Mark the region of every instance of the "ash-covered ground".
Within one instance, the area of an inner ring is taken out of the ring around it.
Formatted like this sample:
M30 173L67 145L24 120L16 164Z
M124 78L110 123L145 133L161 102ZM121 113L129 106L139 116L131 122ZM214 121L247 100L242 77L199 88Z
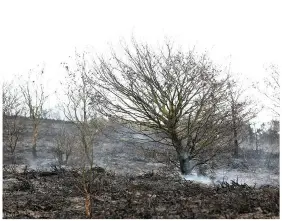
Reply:
M97 136L93 145L94 160L94 164L119 174L133 174L140 175L145 172L150 172L166 166L165 162L161 162L157 159L155 151L160 147L151 142L144 143L141 139L142 135L136 133L120 125L111 125ZM32 140L32 136L31 132L32 128L31 122L26 120L26 124L27 130L24 135L23 139L19 143L16 152L16 164L21 165L26 165L30 168L34 169L47 170L54 165L58 165L54 152L56 144L55 138L62 125L65 124L67 128L75 133L76 129L73 124L59 121L44 120L40 128L37 151L38 158L35 161L32 156L31 146ZM71 167L81 167L81 159L74 149L72 154L71 154L67 165ZM7 152L4 152L4 165L10 164L9 156ZM169 152L174 151L170 149Z
M211 187L194 182L158 174L148 173L141 176L122 176L107 172L100 168L98 168L93 171L95 177L92 209L94 218L187 218L279 218L279 187L264 186L259 188L248 187L248 185L229 184L225 183L219 186ZM3 196L3 218L85 218L84 207L84 195L79 191L81 187L78 180L82 179L76 171L56 171L50 172L26 171L21 174L16 174L4 173L4 177Z
M173 150L163 147L161 152L159 146L151 142L140 142L140 138L145 139L142 135L133 133L129 130L119 125L112 125L98 136L93 146L95 166L103 168L103 172L98 174L95 179L94 214L93 218L279 218L279 155L274 155L270 160L269 154L263 153L255 159L251 156L244 155L244 160L240 159L234 161L226 159L212 170L208 169L205 176L194 173L188 176L181 176L176 165L172 164ZM27 130L19 144L16 154L16 165L11 165L8 153L4 151L3 168L4 172L3 183L3 198L4 218L84 218L83 195L79 189L79 179L73 175L74 168L79 168L81 161L76 154L70 156L69 164L63 169L59 169L53 150L55 143L54 137L64 122L44 120L40 130L40 136L38 142L38 160L33 160L31 150L31 123L26 119ZM68 128L75 131L73 125L69 123Z

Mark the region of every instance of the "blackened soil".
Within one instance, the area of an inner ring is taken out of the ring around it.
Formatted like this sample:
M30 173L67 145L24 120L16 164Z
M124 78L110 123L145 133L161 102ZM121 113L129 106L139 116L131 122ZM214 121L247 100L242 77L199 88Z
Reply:
M266 186L258 188L251 187L234 183L230 185L226 183L216 187L211 187L158 174L148 173L141 176L127 176L115 175L102 169L96 169L92 172L95 178L92 187L93 191L92 200L93 218L167 218L279 218L279 187ZM84 205L84 195L82 189L83 178L78 171L61 171L57 171L43 174L39 171L27 171L21 174L4 173L3 186L3 218L51 218L55 219L60 218L85 218Z

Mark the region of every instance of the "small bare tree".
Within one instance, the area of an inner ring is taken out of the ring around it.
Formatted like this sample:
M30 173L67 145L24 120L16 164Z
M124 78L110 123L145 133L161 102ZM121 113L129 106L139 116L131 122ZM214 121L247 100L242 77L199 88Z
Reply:
M231 77L228 81L228 96L227 100L229 103L231 115L230 113L230 121L231 129L233 136L233 154L235 158L239 158L239 146L240 144L243 140L244 134L247 134L247 131L244 131L244 126L252 119L257 115L258 111L257 105L256 105L255 101L250 98L246 96L246 89L242 87L244 86L237 80L239 79L231 79Z
M33 134L32 147L32 154L35 160L37 157L37 143L39 131L40 124L42 119L43 111L43 107L46 102L48 97L45 93L44 87L42 83L39 82L43 79L42 78L44 73L44 67L37 72L35 73L34 72L30 71L28 76L28 80L25 81L20 85L21 91L23 95L25 104L28 109L29 118L31 119L33 127L32 134ZM32 79L30 75L35 74L35 78L36 79Z
M261 86L257 83L255 86L262 95L266 98L267 98L270 103L268 107L273 113L276 118L279 119L280 117L280 84L279 80L280 76L280 71L278 66L273 64L266 69L269 73L264 79L264 87Z
M103 126L101 121L98 120L98 115L93 102L96 102L91 97L91 89L87 80L86 76L91 71L87 62L86 55L85 53L80 54L76 52L75 57L75 64L72 68L69 64L63 63L68 75L64 84L66 87L65 93L67 102L63 102L63 109L66 118L74 124L78 132L77 139L79 149L82 151L84 158L82 161L83 180L81 182L82 188L80 189L84 192L85 198L85 210L87 219L92 217L92 209L93 179L94 179L92 171L94 164L94 158L93 147L95 138Z
M2 94L3 104L3 143L4 147L8 150L11 155L13 164L16 163L15 151L18 145L19 140L23 134L24 130L24 125L23 121L21 117L24 113L24 108L22 105L22 99L21 95L15 85L13 81L11 82L4 82L2 90L3 96Z
M54 155L57 160L59 165L66 165L68 162L70 156L72 155L75 148L77 146L76 141L77 139L76 134L72 133L70 128L67 127L66 124L63 124L61 128L60 128L56 137L55 138L55 146L53 150Z
M111 59L107 60L101 57L94 62L94 73L88 73L89 82L98 75L100 80L97 92L102 104L106 106L104 114L112 118L121 119L129 124L135 124L149 128L151 133L146 135L155 142L172 146L176 151L179 159L181 172L185 174L190 173L195 166L203 164L207 162L226 146L230 139L230 131L226 130L228 122L225 120L230 113L227 109L227 81L228 77L224 76L220 72L205 55L199 56L193 51L184 53L179 50L174 50L171 44L167 43L165 49L155 51L145 44L139 44L133 41L133 47L123 46L124 55L118 56L114 51ZM98 84L93 80L93 87Z
M264 127L264 123L262 124L261 124L260 128L257 127L255 123L253 123L254 130L255 134L255 150L257 155L259 154L260 138L261 134L263 130L261 129Z

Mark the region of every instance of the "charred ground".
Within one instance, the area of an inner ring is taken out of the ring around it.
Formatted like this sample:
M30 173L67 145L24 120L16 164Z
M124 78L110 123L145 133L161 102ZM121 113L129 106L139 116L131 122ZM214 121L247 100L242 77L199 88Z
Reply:
M264 186L256 188L245 185L223 183L215 187L209 187L189 181L185 181L174 177L161 174L148 173L141 176L126 176L116 175L99 168L95 168L93 172L95 179L94 185L95 193L93 199L93 217L96 218L279 218L279 187ZM55 170L53 172L45 173L34 171L26 171L21 174L4 173L4 187L3 206L4 218L85 218L83 199L77 181L81 177L77 171Z
M161 155L158 151L158 146L148 143L134 143L134 135L128 140L129 133L116 126L113 131L110 126L106 132L100 135L94 148L97 167L92 171L94 175L93 190L93 218L279 218L279 187L268 185L257 187L252 185L221 182L214 186L209 186L185 180L180 177L173 164L169 164L173 159L173 155L165 154ZM80 181L82 179L81 170L74 169L78 161L74 155L70 163L70 167L61 168L56 165L52 150L54 146L54 138L60 125L67 122L46 120L42 122L38 144L38 158L35 162L31 157L31 126L29 120L25 118L25 125L27 129L23 135L16 152L17 165L11 165L8 153L4 151L3 184L3 218L85 218L84 197ZM256 165L248 160L249 165L244 165L241 161L233 162L225 158L224 163L234 168L244 170L252 170ZM280 156L275 156L269 160L276 169L275 173L279 175L279 168L277 164ZM68 123L69 130L74 130L73 125ZM244 157L253 158L245 154ZM261 160L262 165L266 160Z

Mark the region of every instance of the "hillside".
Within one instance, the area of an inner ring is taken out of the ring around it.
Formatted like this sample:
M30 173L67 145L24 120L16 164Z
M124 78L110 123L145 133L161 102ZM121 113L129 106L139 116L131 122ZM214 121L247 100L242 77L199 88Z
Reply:
M140 142L139 138L146 139L140 135L120 125L110 124L96 138L93 146L95 166L99 166L93 172L94 176L93 191L93 218L100 218L279 218L279 172L272 171L255 166L254 161L249 159L248 169L239 162L225 160L220 165L220 171L226 171L220 175L219 168L214 170L219 180L211 185L207 185L197 182L183 179L177 168L169 159L174 159L171 150L149 142ZM26 129L16 151L17 165L10 165L8 152L4 151L3 183L3 214L5 218L84 218L84 199L82 189L81 161L78 154L74 153L71 156L67 166L60 168L54 156L55 139L61 127L65 125L68 130L75 133L76 129L72 123L68 122L49 120L43 120L40 128L38 144L38 159L33 161L31 150L32 126L30 120L25 118L23 121ZM249 184L243 183L251 180L255 183ZM273 164L278 158L273 158ZM261 159L261 164L266 161Z

